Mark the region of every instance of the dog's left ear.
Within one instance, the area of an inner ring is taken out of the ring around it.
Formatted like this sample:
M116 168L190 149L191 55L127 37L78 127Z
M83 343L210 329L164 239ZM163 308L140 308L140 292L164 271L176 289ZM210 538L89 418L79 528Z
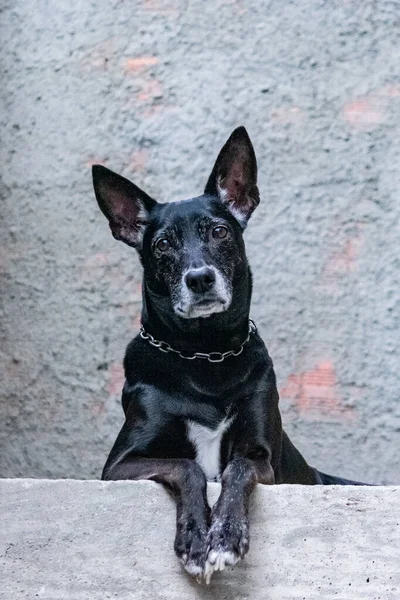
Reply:
M255 153L250 139L245 128L241 126L234 130L220 152L203 193L210 195L218 195L221 201L227 204L232 213L242 226L245 227L252 213L259 203L260 199L257 184L257 165Z

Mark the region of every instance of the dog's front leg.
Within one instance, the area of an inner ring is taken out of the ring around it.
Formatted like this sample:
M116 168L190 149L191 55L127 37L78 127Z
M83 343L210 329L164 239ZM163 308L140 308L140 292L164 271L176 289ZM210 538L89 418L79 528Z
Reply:
M249 548L249 521L248 516L249 498L257 483L274 484L274 472L268 459L258 460L253 460L243 457L238 457L229 462L223 473L221 481L222 487L220 497L212 509L211 518L211 524L207 540L207 557L205 569L205 580L209 583L213 572L224 569L226 565L233 565L246 554Z
M102 479L115 480L125 479L136 480L148 479L163 484L175 497L177 504L177 528L174 546L175 552L189 574L201 578L204 572L207 544L207 535L210 517L210 509L207 501L206 488L206 478L202 470L194 460L186 459L150 459L133 457L106 469Z

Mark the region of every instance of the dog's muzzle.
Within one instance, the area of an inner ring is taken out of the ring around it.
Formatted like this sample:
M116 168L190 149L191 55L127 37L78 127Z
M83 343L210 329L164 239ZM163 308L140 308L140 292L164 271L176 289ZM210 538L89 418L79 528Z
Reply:
M192 318L207 317L214 313L223 312L228 309L231 303L232 296L230 283L219 270L212 266L204 266L200 268L190 269L183 274L179 291L179 296L173 304L174 309L176 313L183 318L191 319Z

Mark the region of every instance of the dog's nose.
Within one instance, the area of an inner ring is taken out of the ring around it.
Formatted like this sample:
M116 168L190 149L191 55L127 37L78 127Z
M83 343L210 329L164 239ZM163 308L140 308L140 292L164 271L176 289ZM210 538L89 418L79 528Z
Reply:
M201 267L203 268L193 269L188 272L185 277L185 282L189 289L196 293L203 293L210 290L213 286L215 281L215 274L213 270L207 267Z

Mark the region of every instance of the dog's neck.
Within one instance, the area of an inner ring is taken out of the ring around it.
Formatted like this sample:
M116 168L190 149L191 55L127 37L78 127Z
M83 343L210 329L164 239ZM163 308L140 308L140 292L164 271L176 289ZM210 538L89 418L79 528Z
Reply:
M225 312L213 314L206 318L184 319L175 314L169 297L157 295L148 288L145 280L143 284L143 297L142 324L145 330L157 340L166 342L173 348L190 352L222 352L239 348L248 335L250 306L252 287L251 274L249 269L246 276L241 278L234 287L231 305Z

